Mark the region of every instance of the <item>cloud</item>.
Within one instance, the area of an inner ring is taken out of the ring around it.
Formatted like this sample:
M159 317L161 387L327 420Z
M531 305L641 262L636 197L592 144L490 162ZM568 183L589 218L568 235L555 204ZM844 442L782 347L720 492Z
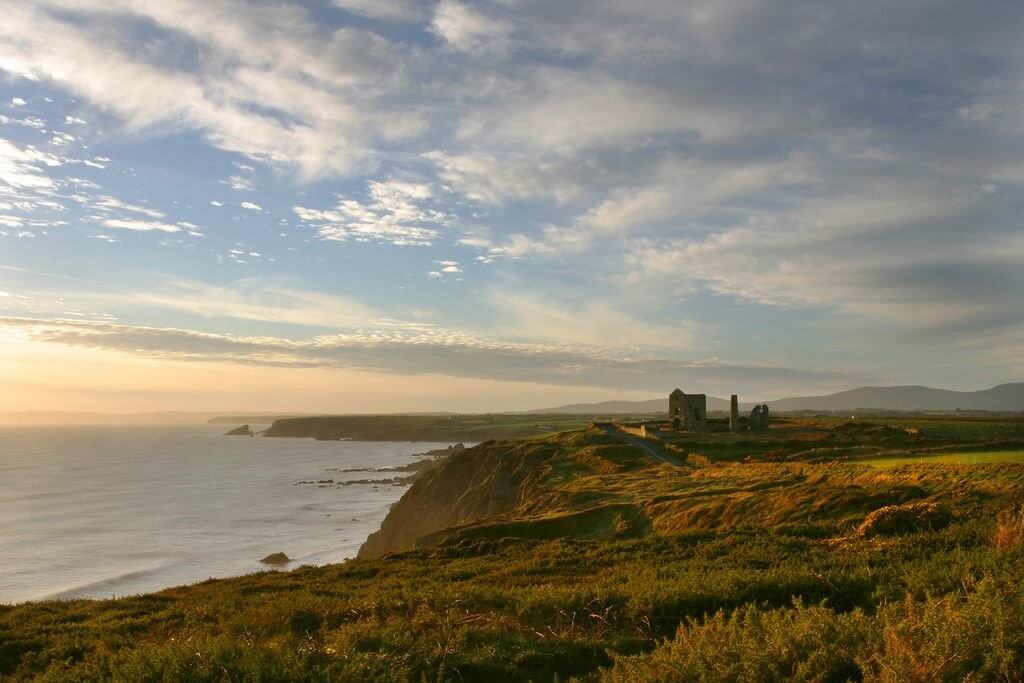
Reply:
M165 211L125 201L109 194L92 195L91 191L99 189L99 185L87 180L71 177L62 180L75 186L76 194L69 197L94 213L80 219L84 223L96 223L108 228L141 232L186 233L192 236L202 236L199 226L191 222L169 218ZM105 237L93 235L93 239ZM118 240L105 239L112 243Z
M836 320L837 324L877 325L877 333L890 337L908 336L920 343L945 344L994 336L998 330L1024 319L1024 307L1013 293L1024 287L1024 277L1016 265L1024 256L1024 239L1000 230L1001 203L978 194L973 200L944 197L915 213L903 202L901 211L872 213L870 205L858 211L846 202L828 202L772 224L734 228L698 238L637 242L627 255L631 285L662 289L666 280L676 287L698 284L719 295L776 308L815 308L834 311L858 321ZM879 193L878 206L886 206L884 194ZM963 225L977 226L979 230L965 231Z
M279 282L257 279L243 279L227 285L214 285L186 280L171 280L160 289L134 293L126 297L115 297L114 301L125 304L174 310L209 318L228 318L312 327L348 327L373 324L384 317L365 305L345 297L298 289ZM100 302L104 298L98 295L93 299Z
M777 202L785 201L793 192L814 182L818 177L812 161L801 154L794 154L782 160L748 160L743 165L675 157L669 157L654 165L654 176L648 184L619 188L579 217L578 224L597 233L615 233L632 231L666 219L683 216L691 220L705 219L709 212L750 210L742 203L769 195Z
M516 145L541 150L559 150L564 154L612 148L625 142L649 136L690 133L706 140L720 139L731 135L748 134L769 124L769 119L745 120L741 112L671 89L621 80L598 72L582 72L545 66L525 73L522 80L504 92L500 92L462 117L458 134L461 140L480 143L487 139L511 146Z
M567 306L615 318L617 310L651 326L637 339L671 338L675 323L698 314L732 332L722 343L752 350L754 334L770 337L754 358L794 358L872 330L863 358L892 359L890 338L909 338L922 347L961 344L973 355L989 341L1005 357L1021 347L1016 334L1020 219L1024 201L1024 56L1019 47L1024 5L1005 1L989 14L962 0L924 14L916 2L892 1L883 16L871 4L707 0L624 3L607 0L438 2L339 0L311 9L297 3L95 0L38 0L10 5L0 26L0 68L17 77L32 77L31 98L58 87L75 100L72 109L109 135L178 135L216 147L224 184L242 192L254 189L254 178L285 178L273 192L295 192L294 211L309 234L321 239L435 247L411 273L444 279L446 266L470 271L482 281L515 272L540 292L577 287L568 303L505 302L541 329L556 331ZM53 127L25 106L2 119L13 141L0 144L0 199L9 234L34 231L33 221L52 221L67 201L70 220L131 222L135 229L184 228L170 201L153 206L138 200L102 207L98 189L60 178L72 167L109 165L102 157L75 159L52 139ZM228 240L210 249L218 259L250 260L274 257ZM583 296L582 290L606 293L610 312ZM301 233L287 232L288 249L304 250ZM927 373L929 360L915 359L907 372ZM613 332L563 332L580 341ZM461 263L423 265L455 253ZM116 178L102 181L117 196ZM978 356L955 358L964 368ZM458 307L438 296L442 310ZM49 116L59 128L64 111ZM643 308L645 300L672 303Z
M156 221L150 221L131 219L106 219L102 221L102 225L110 228L144 232L153 231L159 231L173 233L185 231L188 229L179 224L172 224Z
M292 208L302 221L314 226L322 239L341 241L349 240L386 242L396 245L429 246L440 234L439 228L448 222L449 218L444 212L430 207L434 189L426 183L392 180L388 181L371 181L368 185L369 200L365 203L354 199L342 198L333 209L321 210L297 206Z
M485 250L490 258L499 258L518 259L534 256L549 256L583 251L590 245L592 236L585 231L547 226L536 237L520 233L509 234L499 241L477 235L470 235L459 239L455 242L461 245Z
M566 202L578 196L581 191L581 184L575 176L577 171L572 160L562 160L557 158L541 159L526 155L506 155L500 158L486 154L468 154L454 155L439 151L428 152L424 157L435 163L442 180L470 199L488 204L501 205L510 200L553 199L559 202Z
M692 348L694 341L693 332L686 325L647 320L642 316L631 315L594 296L585 296L576 301L566 302L535 292L527 292L522 289L494 288L487 293L487 300L494 310L502 311L501 333L511 336L526 334L533 338L591 347L622 348L669 351L674 353Z
M447 277L458 276L464 272L458 261L450 260L435 260L434 263L437 264L437 269L429 271L427 274L431 279L439 279ZM455 282L462 282L462 277L455 277Z
M239 191L255 191L255 186L251 180L242 176L236 175L232 175L226 181L220 181L229 186L232 190Z
M80 188L92 190L98 190L102 189L99 184L90 180L82 178L72 176L64 178L64 181L72 184Z
M254 203L250 202L241 202L240 207L247 210L260 212L263 211L262 207Z
M334 5L352 13L371 18L394 21L412 22L422 20L426 14L422 5L414 0L332 0Z
M94 210L108 211L112 210L123 211L140 214L151 218L158 219L165 218L166 214L161 211L137 205L126 203L114 197L104 194L90 204ZM81 183L75 183L80 186L87 187Z
M16 125L33 129L42 130L46 128L48 124L45 120L35 117L30 116L18 119L12 119L4 115L0 115L0 124L7 125Z
M487 49L499 49L513 28L508 21L488 15L473 6L457 0L441 0L435 7L433 19L429 29L449 46L457 50L471 52Z
M31 147L20 148L7 140L0 138L0 183L17 190L23 189L36 190L49 190L54 188L56 184L42 169L40 165L59 165L59 161Z
M213 284L185 279L154 276L146 286L122 292L111 292L96 282L75 280L73 288L33 287L28 284L19 284L18 289L30 296L34 307L23 312L58 316L66 304L82 311L116 312L119 317L131 317L141 312L159 311L160 316L168 317L179 314L211 320L228 320L271 323L278 327L321 328L333 329L366 327L399 328L415 328L417 324L393 320L370 307L348 297L303 289L280 278L246 278L222 284ZM65 280L63 276L15 269L16 274L38 276ZM254 252L238 250L240 254L259 256ZM101 235L94 235L94 239L108 239Z
M613 355L581 347L491 341L458 331L425 327L415 330L381 329L294 339L271 337L247 337L208 333L184 329L135 326L98 321L36 319L8 317L0 319L0 325L36 342L85 347L173 361L214 362L300 368L350 368L402 374L431 374L520 382L537 382L556 385L663 391L668 376L672 382L700 388L739 387L740 392L759 386L764 392L783 385L790 387L850 381L848 376L834 372L818 372L777 367L732 365L713 360L674 360L652 356Z
M279 4L256 6L238 0L210 3L181 0L142 4L125 0L44 0L10 8L0 29L0 66L7 72L55 83L120 119L129 130L186 126L202 133L216 147L295 169L308 177L344 172L372 157L374 144L408 138L423 129L419 116L404 107L392 107L361 85L372 84L400 64L403 54L369 31L351 28L327 29L298 6ZM152 57L200 46L191 68L177 68Z

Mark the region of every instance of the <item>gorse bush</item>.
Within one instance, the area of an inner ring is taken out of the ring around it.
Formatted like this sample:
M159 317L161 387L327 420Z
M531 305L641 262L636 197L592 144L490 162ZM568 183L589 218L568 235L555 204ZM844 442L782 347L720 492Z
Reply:
M791 609L769 610L753 606L740 608L728 614L721 610L705 621L692 620L680 628L674 638L650 654L619 658L612 669L602 675L602 680L614 683L696 681L843 680L859 678L860 669L857 662L858 653L873 647L879 635L870 618L859 610L843 614L823 606L805 607L798 605Z
M901 505L886 506L871 512L857 528L858 535L868 537L909 533L943 528L952 521L952 515L948 507L932 502L921 502Z
M968 591L918 602L910 599L882 607L870 615L860 610L842 614L826 607L797 605L790 609L766 610L750 605L727 614L721 611L705 621L692 620L679 628L676 637L649 654L619 658L601 679L608 682L737 681L798 681L845 680L890 681L1020 680L1024 650L1024 592L1015 578L1005 577L1001 580L987 578Z
M1024 543L1024 506L1015 509L1001 511L997 517L995 530L992 539L993 546L1000 550L1010 550L1020 548Z

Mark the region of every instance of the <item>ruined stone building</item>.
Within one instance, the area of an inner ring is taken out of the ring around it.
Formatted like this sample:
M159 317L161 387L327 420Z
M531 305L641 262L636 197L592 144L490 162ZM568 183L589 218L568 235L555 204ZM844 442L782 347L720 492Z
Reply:
M683 429L689 431L701 429L705 424L707 417L707 398L705 394L686 394L677 388L669 396L669 414L674 429Z
M750 415L749 422L749 426L752 431L758 431L767 430L769 427L770 416L769 407L764 403L759 405L755 405Z

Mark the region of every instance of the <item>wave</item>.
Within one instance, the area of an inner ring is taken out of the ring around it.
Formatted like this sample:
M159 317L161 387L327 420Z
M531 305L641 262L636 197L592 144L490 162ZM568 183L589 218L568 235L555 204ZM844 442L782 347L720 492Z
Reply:
M117 573L98 579L82 582L69 587L64 587L58 590L38 597L37 600L67 600L80 598L87 594L98 594L101 589L115 588L120 584L157 574L175 565L173 562L165 562L158 565L136 570ZM111 594L125 595L115 590Z

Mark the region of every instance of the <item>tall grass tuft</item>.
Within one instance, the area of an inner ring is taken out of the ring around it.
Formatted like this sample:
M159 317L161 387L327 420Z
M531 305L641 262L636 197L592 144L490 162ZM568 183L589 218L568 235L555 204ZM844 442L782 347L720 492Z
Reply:
M1024 505L1018 508L1003 511L997 517L995 530L992 537L992 545L999 550L1011 550L1024 546Z

